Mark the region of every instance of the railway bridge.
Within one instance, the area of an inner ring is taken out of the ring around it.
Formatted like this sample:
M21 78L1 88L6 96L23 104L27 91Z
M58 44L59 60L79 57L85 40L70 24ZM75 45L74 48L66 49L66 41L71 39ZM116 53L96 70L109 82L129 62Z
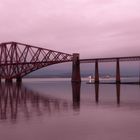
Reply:
M69 62L73 61L74 66L72 67L75 69L77 69L79 54L69 54L52 50L38 47L25 44L16 42L3 42L5 43L0 43L0 80L4 78L6 82L12 82L12 79L16 79L18 81L16 82L21 82L22 78L26 75L41 68L60 63ZM79 78L76 73L78 72L74 70L73 71L73 81L76 81L76 79L80 80L80 72L79 74Z
M21 82L23 77L28 74L41 68L60 63L68 62L72 62L72 82L79 82L81 81L80 70L80 63L95 63L95 83L99 83L99 68L98 66L99 62L116 62L116 83L120 83L121 82L120 77L120 61L138 61L140 60L140 56L121 57L105 58L101 58L81 59L79 58L79 54L77 53L70 54L52 50L48 49L25 44L16 42L3 42L5 43L0 43L0 82L2 80L1 79L5 79L6 82L12 82L13 78L17 80L17 82Z

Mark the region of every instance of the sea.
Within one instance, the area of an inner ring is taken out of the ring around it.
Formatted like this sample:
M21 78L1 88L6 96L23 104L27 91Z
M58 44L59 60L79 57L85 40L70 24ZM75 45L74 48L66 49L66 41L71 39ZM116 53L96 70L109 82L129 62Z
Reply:
M140 138L140 84L88 84L88 79L84 78L81 83L71 83L71 79L67 78L25 78L20 85L15 82L6 84L2 81L0 85L0 140L139 140ZM130 77L128 78L123 78L120 80L127 82L135 82L140 79ZM102 79L102 81L106 82L110 82L110 80Z

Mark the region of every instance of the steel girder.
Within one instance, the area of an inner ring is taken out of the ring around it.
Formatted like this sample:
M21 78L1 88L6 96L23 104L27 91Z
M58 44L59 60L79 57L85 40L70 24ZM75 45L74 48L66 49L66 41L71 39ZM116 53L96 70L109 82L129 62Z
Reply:
M130 56L126 57L119 57L105 58L100 58L86 59L82 59L81 58L80 63L95 63L96 61L101 62L116 62L117 60L122 61L140 61L140 56Z

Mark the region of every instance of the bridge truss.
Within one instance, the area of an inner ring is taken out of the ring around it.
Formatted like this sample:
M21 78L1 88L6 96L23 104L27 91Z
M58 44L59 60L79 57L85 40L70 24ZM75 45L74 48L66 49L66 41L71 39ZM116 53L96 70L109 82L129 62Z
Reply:
M70 54L65 53L51 50L37 47L25 44L14 42L8 42L4 43L1 43L0 46L0 77L2 78L9 79L16 78L20 78L26 75L31 72L41 68L44 67L55 64L60 63L72 61L72 55Z

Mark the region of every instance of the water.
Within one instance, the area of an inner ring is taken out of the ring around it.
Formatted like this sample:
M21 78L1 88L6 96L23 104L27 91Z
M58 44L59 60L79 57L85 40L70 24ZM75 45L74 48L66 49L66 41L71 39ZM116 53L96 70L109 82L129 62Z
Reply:
M86 81L82 82L81 85L77 84L71 84L70 79L24 79L22 85L16 85L15 83L6 85L3 82L0 87L0 139L3 140L70 140L114 140L125 140L123 139L132 140L138 140L140 137L139 129L140 130L140 85L118 85L104 84L98 85L86 84Z

